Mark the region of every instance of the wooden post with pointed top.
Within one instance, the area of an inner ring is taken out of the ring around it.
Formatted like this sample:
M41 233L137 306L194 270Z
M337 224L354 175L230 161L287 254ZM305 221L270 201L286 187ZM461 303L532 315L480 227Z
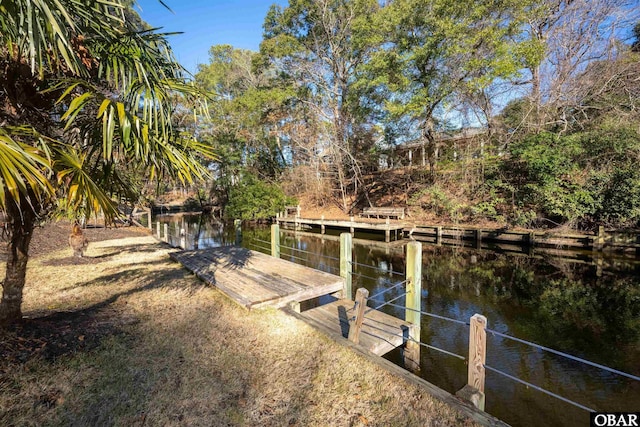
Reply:
M278 224L271 224L271 254L273 257L280 258L280 232Z
M352 299L352 236L348 233L340 233L340 276L344 279L343 298L348 299Z
M468 380L467 385L457 392L456 395L471 403L480 410L484 410L485 406L485 375L486 349L486 331L487 321L486 317L476 313L470 320L469 350L468 373Z
M367 289L363 288L359 288L356 293L355 306L355 310L356 312L354 321L350 323L348 337L349 340L357 344L359 343L359 337L363 322L364 318L365 310L369 293Z

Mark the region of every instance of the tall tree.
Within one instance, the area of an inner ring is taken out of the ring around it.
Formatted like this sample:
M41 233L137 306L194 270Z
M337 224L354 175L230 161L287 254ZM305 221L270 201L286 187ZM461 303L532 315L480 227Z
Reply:
M87 216L101 209L109 219L117 213L110 195L123 181L120 177L121 166L135 162L147 171L150 177L166 174L185 182L207 174L196 156L210 156L210 150L172 124L176 94L191 98L199 94L182 79L182 68L175 62L163 35L140 29L140 20L132 20L127 0L81 0L60 2L56 0L3 0L0 4L0 124L0 208L5 214L8 255L0 311L0 325L21 319L21 305L30 242L34 227L48 216L54 204L62 204Z
M620 31L631 27L637 21L640 10L637 6L637 0L534 0L520 2L518 14L525 20L520 37L524 37L531 44L540 46L535 55L530 55L525 68L528 75L524 82L530 84L528 118L525 125L536 131L547 129L566 131L572 122L570 111L574 106L581 90L580 77L590 65L599 61L612 61L625 49L620 42Z
M212 119L211 126L202 133L203 137L209 138L220 153L227 153L215 162L216 175L214 185L214 196L222 207L226 204L231 187L241 180L241 175L249 170L263 180L272 180L277 178L286 163L285 154L286 148L280 136L280 128L287 102L293 93L279 86L275 74L271 68L260 62L257 52L240 49L236 49L229 45L213 45L210 50L210 60L208 64L200 64L196 79L196 85L216 94L210 105Z
M636 23L633 29L633 37L632 46L631 48L633 52L640 52L640 22L639 22L637 23Z
M359 99L355 87L357 70L367 61L374 47L370 40L373 16L379 7L375 0L291 0L285 9L274 5L268 12L264 26L265 30L261 53L275 65L298 91L297 101L306 105L317 118L317 123L323 124L317 137L316 151L326 159L331 177L337 184L342 210L349 211L348 188L350 182L358 183L360 176L358 157L354 146L355 138L364 121L361 115Z
M424 143L431 172L435 170L438 149L435 133L441 127L444 109L461 92L480 92L498 78L506 78L515 74L522 65L522 47L510 37L519 29L512 12L512 1L475 0L468 2L458 2L447 0L393 0L384 8L378 28L385 34L384 43L372 62L372 75L377 76L382 90L387 93L386 109L390 112L392 121L408 117L412 119Z

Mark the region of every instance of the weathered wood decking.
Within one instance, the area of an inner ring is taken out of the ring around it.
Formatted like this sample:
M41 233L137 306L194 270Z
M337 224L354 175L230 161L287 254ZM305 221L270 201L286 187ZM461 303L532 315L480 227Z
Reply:
M343 280L338 276L269 256L262 253L235 246L172 253L171 257L193 272L202 280L215 286L239 304L249 309L269 306L279 308L293 302L298 302L333 293L343 289Z
M365 315L359 338L359 345L377 355L383 355L397 347L402 346L412 326L406 322L402 320L376 310L365 308ZM355 313L353 300L342 299L302 312L301 318L313 321L309 323L321 323L334 332L348 338L350 324Z
M213 285L239 304L248 309L268 307L278 308L343 290L343 278L277 258L258 252L235 246L171 253L172 259L178 261L202 280ZM403 344L411 325L401 320L373 309L367 309L360 335L360 345L375 354L382 355ZM354 311L354 300L342 299L303 312L302 316L315 322L320 322L333 331L347 338Z

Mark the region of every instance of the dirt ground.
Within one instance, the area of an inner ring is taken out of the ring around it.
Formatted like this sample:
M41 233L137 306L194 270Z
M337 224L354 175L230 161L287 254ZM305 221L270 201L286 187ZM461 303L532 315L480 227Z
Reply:
M139 229L89 229L85 232L90 242L85 258L73 258L67 242L70 225L58 222L37 230L34 237L23 302L24 321L7 331L0 332L0 425L105 425L314 426L447 426L474 425L459 413L410 384L334 342L306 324L278 310L246 311L169 260L170 249Z

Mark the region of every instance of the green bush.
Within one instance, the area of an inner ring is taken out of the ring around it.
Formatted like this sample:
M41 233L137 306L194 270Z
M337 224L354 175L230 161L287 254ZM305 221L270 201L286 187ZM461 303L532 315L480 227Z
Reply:
M229 218L248 220L268 219L275 216L278 212L282 211L287 204L295 204L294 200L285 196L281 188L275 184L261 181L253 175L245 175L241 181L230 189L228 205L225 210L225 215Z
M520 208L536 211L556 222L570 222L587 226L594 223L607 224L611 226L636 225L640 219L640 172L637 165L640 161L640 135L636 129L604 127L599 129L562 136L546 133L529 136L511 145L511 159L505 163L504 174L510 177L515 189L515 201Z
M438 216L453 221L460 221L471 212L467 204L461 203L443 189L435 184L414 194L408 201L408 206L418 206L421 208L432 212Z

